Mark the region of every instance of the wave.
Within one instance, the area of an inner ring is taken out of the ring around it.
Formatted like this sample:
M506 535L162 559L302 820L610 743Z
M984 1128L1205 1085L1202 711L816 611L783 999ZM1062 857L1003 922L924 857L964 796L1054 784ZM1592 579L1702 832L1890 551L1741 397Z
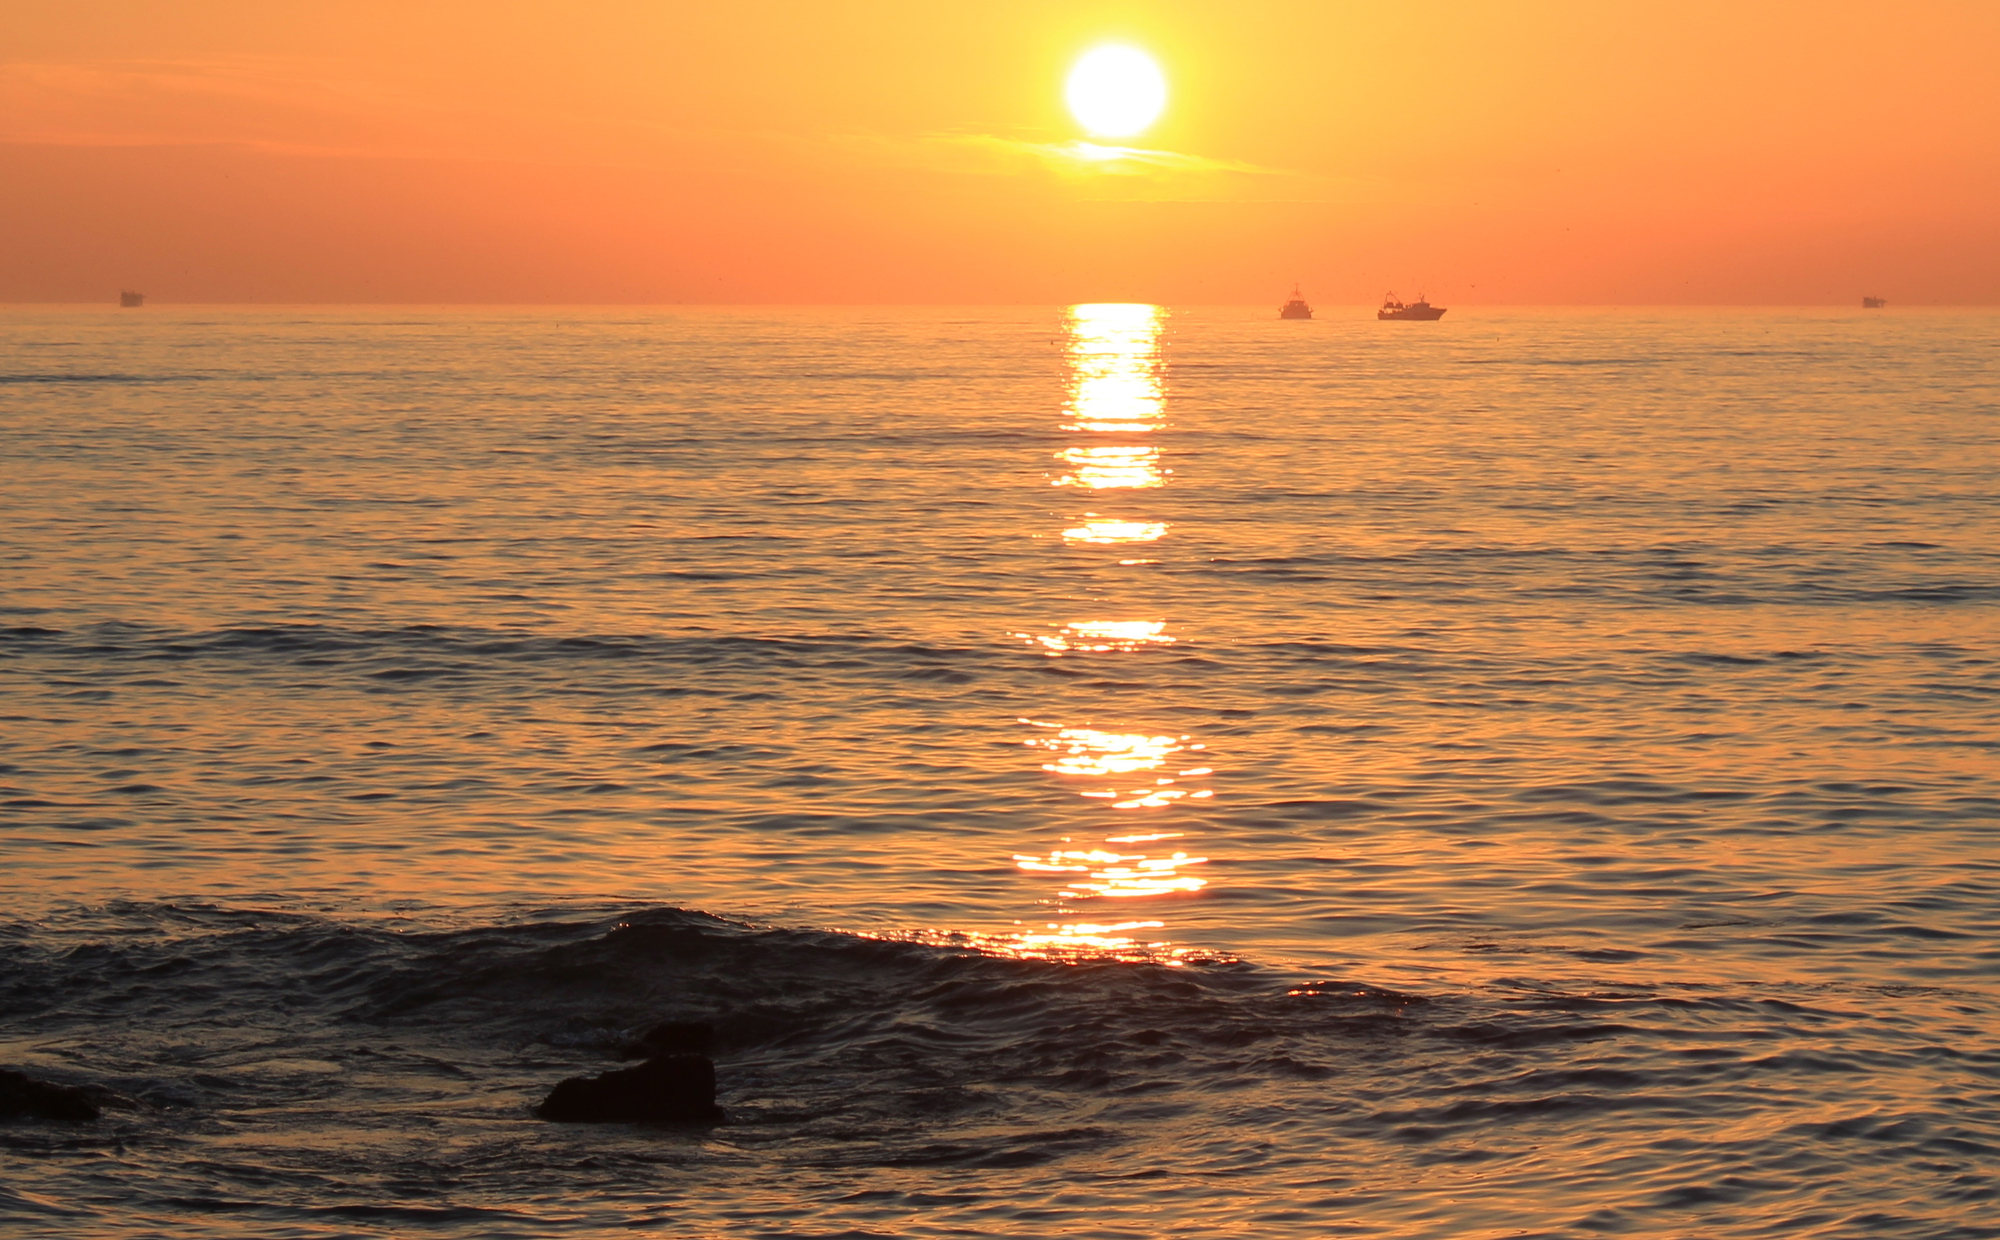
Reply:
M139 1053L148 1027L287 1030L258 1046L261 1058L393 1033L460 1048L541 1046L568 1055L611 1055L639 1030L664 1019L712 1022L720 1058L771 1066L841 1058L913 1080L1060 1079L1112 1091L1172 1064L1177 1075L1331 1073L1358 1047L1547 1049L1608 1040L1647 1043L1698 1011L1739 1019L1755 1009L1783 1020L1820 1011L1797 1003L1751 1005L1725 988L1575 993L1538 987L1496 996L1459 991L1415 994L1349 978L1297 978L1275 967L1230 959L1180 966L1107 960L1057 962L1019 958L972 940L937 941L748 923L695 910L661 906L608 915L545 914L458 928L424 928L396 915L361 918L212 904L124 902L0 926L0 1012L46 1036L124 1029ZM205 1071L200 1080L225 1089L227 1076Z
M157 1107L211 1110L317 1090L330 1065L393 1061L419 1078L476 1077L523 1109L556 1077L614 1056L639 1030L663 1019L708 1021L714 1025L726 1106L747 1123L843 1115L875 1125L929 1125L1000 1088L1111 1098L1327 1079L1374 1057L1409 1054L1415 1046L1526 1050L1637 1036L1628 1015L1537 1003L1503 1011L1461 996L1410 994L1355 980L1289 978L1275 969L1242 962L1184 965L1024 960L969 944L938 944L818 929L759 926L682 908L650 908L607 917L541 917L454 929L215 905L126 903L0 927L0 1005L14 1029L59 1042L82 1038L92 1080ZM511 1085L495 1081L494 1055L526 1056Z
M971 1044L1014 1047L1024 1070L1045 1070L1075 1053L1055 1033L1085 1021L1099 1033L1091 1053L1174 1044L1240 1045L1327 1025L1340 1014L1375 1018L1407 1012L1430 1001L1357 983L1321 982L1300 990L1267 969L1238 963L1185 967L1114 962L1057 963L1018 958L974 944L928 942L830 930L759 926L684 908L648 908L610 917L530 919L458 929L416 929L391 919L343 920L303 913L211 905L123 903L0 927L0 1008L34 1022L119 1021L171 1010L176 1020L239 1019L245 1007L341 1027L452 1029L473 1040L606 1050L623 1044L637 1028L664 1019L711 1021L724 1056L840 1046L958 1054Z

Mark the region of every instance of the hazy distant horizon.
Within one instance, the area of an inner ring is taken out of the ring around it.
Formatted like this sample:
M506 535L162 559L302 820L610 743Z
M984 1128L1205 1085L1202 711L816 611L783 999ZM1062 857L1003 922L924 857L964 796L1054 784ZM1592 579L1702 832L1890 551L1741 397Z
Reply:
M1064 307L1081 304L1149 304L1169 307L1248 308L1279 304L1281 297L1256 301L1180 301L1131 298L1074 298L1066 300L970 301L464 301L437 300L383 301L178 301L135 289L148 299L140 310L174 307L255 308L305 307L326 309L384 307L455 309L499 308L572 309L617 308L793 308L797 309L836 308ZM1652 309L1703 310L1859 309L1860 295L1844 301L1692 302L1483 302L1470 298L1455 298L1447 308L1509 309L1638 310ZM1882 310L1913 309L1963 310L2000 309L2000 300L1985 302L1900 301L1892 296ZM78 308L106 307L119 310L116 293L108 300L0 300L0 307ZM1381 298L1362 301L1317 299L1306 296L1315 309L1376 309ZM1440 296L1431 300L1445 305Z

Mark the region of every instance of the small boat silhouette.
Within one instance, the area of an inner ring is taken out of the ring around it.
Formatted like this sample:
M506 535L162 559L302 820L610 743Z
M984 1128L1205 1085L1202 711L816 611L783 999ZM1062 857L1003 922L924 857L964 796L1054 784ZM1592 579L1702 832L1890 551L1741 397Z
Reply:
M1291 299L1282 306L1280 312L1280 319L1311 319L1313 315L1312 308L1303 300L1298 285L1295 285Z
M1378 311L1378 320L1432 321L1441 318L1446 312L1446 308L1432 306L1422 294L1414 303L1405 304L1392 292L1385 295L1384 303Z
M1886 307L1886 299L1879 297L1864 295L1862 299L1862 307L1866 309L1879 309Z
M127 290L120 293L119 305L123 308L132 308L143 307L145 300L145 294Z

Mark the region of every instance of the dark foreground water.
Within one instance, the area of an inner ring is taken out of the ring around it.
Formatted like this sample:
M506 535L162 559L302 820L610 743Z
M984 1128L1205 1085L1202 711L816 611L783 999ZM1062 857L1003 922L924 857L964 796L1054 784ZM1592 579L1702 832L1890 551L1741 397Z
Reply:
M0 1125L0 1229L26 1236L763 1236L2000 1237L2000 500L2000 314L1454 311L1438 324L1109 306L945 311L4 311L0 342L0 1063L130 1096L97 1125ZM714 1019L727 1126L693 1131L544 1125L526 1111L556 1078L599 1066L632 1029L668 1017Z

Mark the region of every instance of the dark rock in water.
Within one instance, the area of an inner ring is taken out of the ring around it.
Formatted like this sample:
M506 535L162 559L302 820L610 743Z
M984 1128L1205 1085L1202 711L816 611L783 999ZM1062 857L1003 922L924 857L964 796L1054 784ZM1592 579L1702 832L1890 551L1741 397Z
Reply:
M12 1069L0 1069L0 1119L22 1118L82 1122L99 1119L101 1112L82 1089L41 1081Z
M715 1102L715 1077L713 1061L702 1055L683 1054L657 1056L636 1067L608 1072L594 1077L575 1077L560 1082L534 1113L542 1119L559 1122L713 1124L722 1122L725 1114Z
M715 1034L713 1026L706 1022L669 1021L658 1024L639 1037L624 1052L624 1058L647 1058L688 1055L705 1057L713 1054Z

